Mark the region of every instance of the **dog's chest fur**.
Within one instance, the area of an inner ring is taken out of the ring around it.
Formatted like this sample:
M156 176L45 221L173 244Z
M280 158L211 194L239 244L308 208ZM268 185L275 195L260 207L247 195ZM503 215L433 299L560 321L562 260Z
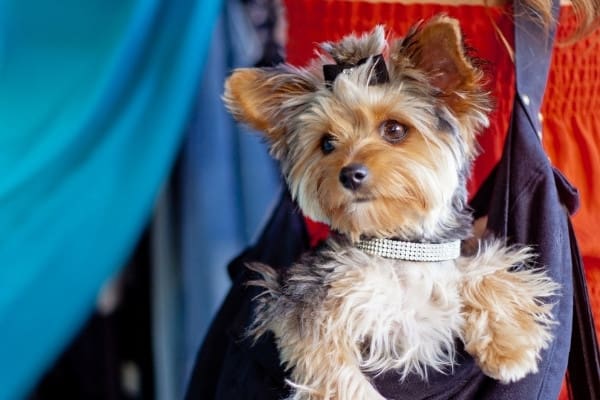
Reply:
M454 356L454 344L462 326L461 301L459 294L460 274L454 261L434 262L413 262L388 259L368 254L347 244L329 240L328 249L307 257L279 277L278 282L270 281L268 289L275 298L260 304L256 324L274 332L276 337L301 341L325 337L325 346L332 346L342 354L347 351L358 357L361 369L366 372L379 372L395 368L403 375L413 372L426 375L425 366L448 372ZM282 351L283 362L293 362L294 356Z

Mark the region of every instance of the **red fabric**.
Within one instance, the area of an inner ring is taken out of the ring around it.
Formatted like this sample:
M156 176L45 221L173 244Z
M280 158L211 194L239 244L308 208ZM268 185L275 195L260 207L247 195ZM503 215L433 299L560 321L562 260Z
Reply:
M327 224L316 222L306 217L305 218L305 223L307 231L309 235L309 241L311 247L315 247L320 243L328 238L330 232Z

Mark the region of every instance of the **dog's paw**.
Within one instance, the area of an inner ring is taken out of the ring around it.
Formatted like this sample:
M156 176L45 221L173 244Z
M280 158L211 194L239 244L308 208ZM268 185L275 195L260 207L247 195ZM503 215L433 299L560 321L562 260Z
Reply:
M528 349L523 349L520 353L507 355L506 353L498 354L488 354L494 352L488 352L487 358L485 362L479 360L479 366L486 375L495 379L503 383L515 382L523 378L529 374L538 372L538 356L535 351Z
M286 400L386 400L375 388L371 382L356 364L335 363L329 360L311 367L311 373L307 374L306 371L299 371L300 368L296 368L292 373L292 379L296 376L299 378L304 378L306 383L298 383L298 381L287 380L286 382L292 387L292 391ZM314 364L308 361L305 366ZM311 379L307 380L307 376Z
M538 368L539 351L546 346L551 337L546 328L536 323L531 315L524 313L518 316L522 323L521 325L500 321L501 316L495 315L494 320L490 320L490 314L485 311L472 311L466 320L464 335L465 350L474 357L477 363L485 374L504 383L514 382L521 379L530 373L536 373ZM525 326L534 327L533 331L525 332Z
M463 300L463 311L465 322L463 333L465 348L477 361L484 373L503 382L515 382L530 373L536 373L541 350L547 348L552 339L552 327L555 323L551 312L552 308L550 297L557 294L559 286L542 271L526 267L531 259L531 252L526 248L517 249L503 246L499 241L487 245L478 255L470 259L463 267L464 277L461 289Z
M379 392L372 387L365 386L351 395L343 394L337 394L334 392L327 394L302 391L294 391L284 400L387 400Z

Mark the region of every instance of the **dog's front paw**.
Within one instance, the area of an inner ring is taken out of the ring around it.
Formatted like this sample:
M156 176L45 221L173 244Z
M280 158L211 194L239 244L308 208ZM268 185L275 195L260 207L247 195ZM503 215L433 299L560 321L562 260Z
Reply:
M506 383L516 381L531 373L536 373L541 350L547 348L552 338L551 328L555 323L551 313L552 305L548 298L557 294L559 286L542 271L523 267L530 262L531 254L527 248L517 249L502 246L498 241L486 245L477 256L469 260L462 266L464 274L462 285L463 311L465 322L463 333L465 348L475 359L485 374ZM513 271L513 266L522 266Z
M292 391L290 395L286 400L386 400L375 388L359 368L357 364L336 364L326 361L310 368L315 374L307 374L306 371L298 371L303 368L296 368L292 373L292 379L296 376L306 378L307 375L314 379L303 384L288 380L287 383L292 387Z
M505 317L498 315L491 316L487 311L480 311L471 310L466 320L464 339L466 351L474 357L477 363L485 374L504 383L514 382L521 379L530 373L536 373L538 368L539 351L546 346L551 337L547 329L537 323L533 316L524 312L516 317L521 321L501 321L500 319ZM530 331L526 331L527 327L534 328Z

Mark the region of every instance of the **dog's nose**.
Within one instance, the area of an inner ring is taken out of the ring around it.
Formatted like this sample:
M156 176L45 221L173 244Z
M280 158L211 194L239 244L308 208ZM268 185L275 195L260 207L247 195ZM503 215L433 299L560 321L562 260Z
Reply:
M357 190L366 179L368 176L368 169L364 165L360 164L351 164L342 168L339 176L339 180L345 188L352 190Z

